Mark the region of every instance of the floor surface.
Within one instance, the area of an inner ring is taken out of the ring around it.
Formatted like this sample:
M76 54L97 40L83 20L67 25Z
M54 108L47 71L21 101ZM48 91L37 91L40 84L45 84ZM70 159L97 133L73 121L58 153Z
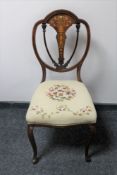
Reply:
M23 107L5 107L0 108L0 175L117 175L117 110L99 110L98 113L97 132L96 137L89 152L92 154L92 163L86 163L84 159L84 142L88 135L88 130L83 127L74 127L67 129L39 128L35 130L35 134L37 142L39 155L41 156L39 163L34 166L31 161L32 157L32 150L27 137L26 128L25 115L27 109Z

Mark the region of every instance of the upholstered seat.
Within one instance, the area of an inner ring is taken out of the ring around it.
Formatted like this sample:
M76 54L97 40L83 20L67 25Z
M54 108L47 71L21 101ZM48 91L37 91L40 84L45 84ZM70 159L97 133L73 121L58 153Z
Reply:
M60 80L56 81L54 80L52 81L46 81L40 84L36 91L35 92L32 98L31 103L26 116L26 121L27 119L28 124L43 124L48 125L46 124L53 125L57 125L61 126L64 125L85 124L92 123L96 123L96 112L91 98L89 93L87 89L83 83L77 81L67 80L64 81Z

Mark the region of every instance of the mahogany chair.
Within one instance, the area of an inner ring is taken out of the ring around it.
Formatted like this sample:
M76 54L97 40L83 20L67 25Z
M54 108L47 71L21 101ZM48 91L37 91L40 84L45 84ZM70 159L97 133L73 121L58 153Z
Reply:
M37 148L35 140L33 133L33 128L42 126L49 127L66 127L76 125L84 125L88 126L90 133L90 137L86 143L85 148L85 161L91 161L89 153L89 146L94 135L96 131L96 124L97 114L93 102L89 93L85 85L81 80L80 73L81 67L87 55L89 49L90 41L90 29L88 23L83 19L78 18L76 15L69 11L65 10L57 10L52 12L43 19L38 21L34 26L32 36L32 42L35 54L41 66L42 70L42 79L41 83L35 92L33 96L29 107L26 116L28 137L33 149L33 164L38 163L39 159L37 155ZM84 25L86 29L86 46L83 54L80 60L75 65L69 66L69 64L73 57L77 47L79 35L80 24ZM56 38L57 39L59 56L58 61L54 60L48 48L46 40L46 31L49 27L49 26L53 27L57 33ZM64 49L66 38L66 31L73 25L76 29L76 33L77 31L76 38L75 47L69 59L65 62L64 55ZM45 47L50 59L54 66L51 66L42 60L37 49L36 40L37 27L41 26L43 31L43 36ZM76 69L77 76L77 80L51 80L45 81L46 77L46 69L56 72L64 73Z

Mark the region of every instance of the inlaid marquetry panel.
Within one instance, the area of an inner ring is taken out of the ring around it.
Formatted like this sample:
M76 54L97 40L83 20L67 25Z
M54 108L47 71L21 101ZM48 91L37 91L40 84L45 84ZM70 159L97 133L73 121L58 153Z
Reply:
M51 18L48 22L56 31L57 33L57 39L59 51L59 63L61 66L64 62L64 49L66 36L65 33L68 28L73 24L75 23L75 20L70 16L63 14L61 15L56 15Z

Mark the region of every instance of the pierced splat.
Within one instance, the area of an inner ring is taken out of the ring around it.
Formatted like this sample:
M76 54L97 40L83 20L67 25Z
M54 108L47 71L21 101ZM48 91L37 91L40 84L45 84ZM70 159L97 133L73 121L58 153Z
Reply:
M59 15L56 15L49 20L48 23L56 30L57 34L56 38L57 38L58 45L59 51L59 64L62 65L64 64L64 49L66 36L65 33L68 28L73 24L75 23L75 20L70 16L63 14Z

